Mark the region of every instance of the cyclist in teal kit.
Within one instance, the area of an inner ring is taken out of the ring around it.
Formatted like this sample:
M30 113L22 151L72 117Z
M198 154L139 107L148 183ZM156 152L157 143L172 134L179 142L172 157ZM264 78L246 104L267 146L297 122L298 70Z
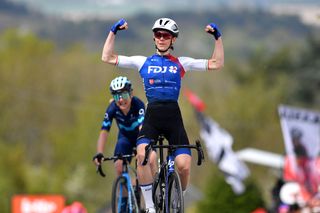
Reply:
M102 55L102 61L106 63L115 65L122 68L129 68L138 70L143 81L145 92L148 102L144 123L138 137L137 144L138 170L138 177L146 204L147 212L155 212L154 205L152 199L152 189L153 175L150 163L143 167L141 164L144 158L145 152L145 146L149 143L151 139L156 139L162 133L170 144L189 144L189 142L183 123L178 101L181 85L181 80L185 73L192 71L218 70L223 67L224 61L224 52L221 34L217 26L212 22L205 27L205 31L213 35L214 39L214 50L210 59L196 59L189 57L176 57L170 54L179 34L179 30L178 26L174 20L167 18L161 18L156 20L152 28L156 51L154 55L148 57L142 56L129 56L119 55L114 52L114 46L116 34L119 30L124 30L128 28L127 22L123 19L120 20L113 25L104 44ZM185 192L189 181L191 162L191 150L182 148L175 151L175 164L181 180L182 188Z
M114 155L131 155L136 146L136 142L138 135L140 129L144 120L145 112L145 106L143 102L137 97L133 95L132 91L133 91L131 82L129 81L127 77L119 76L112 80L109 88L113 99L110 103L106 110L104 118L102 124L101 129L97 143L97 154L93 158L94 164L99 165L102 161L104 157L103 154L109 133L112 125L113 119L117 122L118 132L117 142L114 151ZM114 163L117 176L120 176L122 172L122 160L116 160ZM155 174L157 169L156 160L156 153L153 151L151 160L152 170ZM123 198L123 206L126 206L127 199Z
M101 163L101 159L104 157L103 154L105 148L105 144L107 140L112 124L113 119L115 119L119 130L118 133L117 142L114 151L114 155L122 154L123 155L132 154L133 150L136 146L136 140L144 118L145 112L145 106L143 102L138 98L132 95L132 85L127 77L119 76L111 81L110 86L110 91L113 97L113 99L110 103L106 110L101 129L97 143L97 153L93 159L97 165ZM115 161L115 166L116 172L118 176L122 173L122 160Z

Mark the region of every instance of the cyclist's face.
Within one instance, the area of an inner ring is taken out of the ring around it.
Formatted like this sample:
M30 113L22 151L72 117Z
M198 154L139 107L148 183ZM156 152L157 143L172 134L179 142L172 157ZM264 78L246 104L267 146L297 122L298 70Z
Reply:
M126 110L130 109L131 103L131 96L130 92L126 91L122 91L122 92L114 94L113 97L117 106L122 110Z
M169 48L172 43L174 43L176 38L172 36L169 32L165 31L158 31L154 33L154 40L156 45L158 49L163 50L165 50Z

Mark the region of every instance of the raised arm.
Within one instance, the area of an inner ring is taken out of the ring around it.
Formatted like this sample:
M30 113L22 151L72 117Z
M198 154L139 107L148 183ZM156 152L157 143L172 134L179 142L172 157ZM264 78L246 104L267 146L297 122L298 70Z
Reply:
M217 70L221 69L224 65L224 51L223 44L220 31L219 30L216 24L212 23L210 23L210 24L206 26L205 31L213 35L215 39L214 50L210 59L208 59L208 69L211 70Z
M102 54L102 58L101 58L103 62L111 64L116 65L117 61L117 55L114 51L114 46L116 34L118 30L124 30L128 28L128 24L127 23L124 19L121 19L115 23L112 27L106 39L103 49Z

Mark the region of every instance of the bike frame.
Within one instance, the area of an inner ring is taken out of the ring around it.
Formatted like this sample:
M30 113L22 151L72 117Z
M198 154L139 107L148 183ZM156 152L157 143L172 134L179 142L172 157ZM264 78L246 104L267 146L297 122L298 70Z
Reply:
M166 188L165 193L165 200L166 200L165 204L166 208L166 212L169 212L169 194L169 179L170 175L175 171L174 163L175 164L174 160L174 156L172 155L171 150L167 151L169 152L167 158L167 163L166 161L167 167L164 169L166 169L165 176L165 184Z
M169 212L169 178L171 174L175 172L175 164L174 159L175 159L173 154L176 149L181 148L185 148L196 149L198 152L198 160L197 164L200 165L204 159L204 157L200 141L196 141L196 145L163 145L164 137L163 135L160 135L157 141L156 141L152 141L145 149L146 149L146 155L144 160L142 164L144 165L147 163L149 156L150 151L155 148L160 150L159 151L160 166L159 171L159 178L165 177L164 178L164 185L159 186L162 194L165 196L165 212ZM164 160L164 156L163 149L166 148L167 152L166 161ZM163 196L161 199L163 203ZM158 142L159 145L157 145L157 142ZM160 185L161 181L159 181Z
M136 192L133 190L133 186L131 182L131 177L129 173L130 167L128 164L129 164L128 159L134 157L135 155L134 154L130 155L121 155L105 158L102 161L115 160L119 159L123 161L122 166L122 174L119 176L126 179L126 186L128 195L128 199L129 213L132 213L134 208L133 209L134 201L131 199L133 198L129 195L134 194L132 195L136 196ZM107 176L105 175L100 164L98 167L97 165L97 172L103 177ZM119 196L118 201L118 209L120 209L122 201L122 196ZM123 186L121 183L120 188L120 194L122 194L123 190Z
M123 171L121 175L123 177L126 179L126 187L128 191L127 190L128 195L129 213L131 213L133 210L133 202L131 198L133 197L129 196L131 193L135 194L133 190L133 187L131 182L131 178L129 174L129 169L127 160L123 160ZM122 201L122 196L120 196L118 202L118 209L120 209ZM122 193L123 188L121 187L124 185L121 185L120 187L120 191L121 195Z

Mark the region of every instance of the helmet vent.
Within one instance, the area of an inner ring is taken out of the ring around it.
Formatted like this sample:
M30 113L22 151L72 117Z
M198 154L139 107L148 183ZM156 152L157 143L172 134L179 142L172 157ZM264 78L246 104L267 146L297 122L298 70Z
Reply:
M126 78L128 77L120 76L116 78L111 81L110 88L111 93L113 94L121 91L126 90L130 92L132 90L132 86L130 81Z
M161 18L157 20L156 20L152 28L153 32L160 30L165 30L171 33L174 37L178 37L179 31L178 26L174 20L167 18Z

